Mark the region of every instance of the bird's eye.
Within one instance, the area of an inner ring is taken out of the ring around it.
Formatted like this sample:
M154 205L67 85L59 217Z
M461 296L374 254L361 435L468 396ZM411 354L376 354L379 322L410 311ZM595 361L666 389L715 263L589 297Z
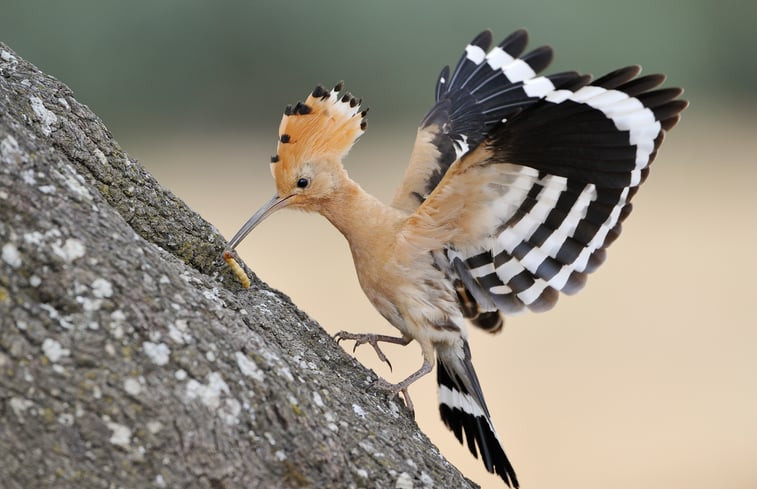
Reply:
M305 178L300 178L297 182L297 187L302 188L306 188L309 184L309 179Z

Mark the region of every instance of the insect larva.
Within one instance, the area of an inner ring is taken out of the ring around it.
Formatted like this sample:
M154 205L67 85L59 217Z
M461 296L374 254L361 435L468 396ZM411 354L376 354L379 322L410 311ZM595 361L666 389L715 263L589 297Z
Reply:
M223 252L223 259L232 270L244 288L249 288L251 284L249 277L247 276L245 272L233 256L232 252L227 250Z

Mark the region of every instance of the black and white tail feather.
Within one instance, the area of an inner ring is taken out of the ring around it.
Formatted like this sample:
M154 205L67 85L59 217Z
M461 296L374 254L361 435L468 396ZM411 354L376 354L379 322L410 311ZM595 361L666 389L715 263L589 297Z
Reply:
M487 470L500 476L508 486L518 488L519 484L513 467L505 453L500 440L495 430L476 374L472 364L469 346L467 340L462 340L462 347L437 348L437 380L439 388L439 408L441 417L446 426L454 433L460 443L466 443L473 456L477 458L479 453Z
M463 161L483 144L488 158L471 165L503 164L503 171L513 172L513 181L492 207L496 224L490 235L474 246L449 243L443 252L434 254L438 265L444 268L455 287L464 316L483 329L497 333L503 326L502 314L551 309L561 292L571 294L583 288L587 276L605 260L605 248L620 234L621 223L631 212L631 199L645 178L666 131L675 126L688 102L676 99L683 92L680 88L655 89L666 77L658 74L639 77L639 66L622 68L591 82L591 76L570 72L537 77L553 58L550 47L540 47L522 56L528 40L526 30L518 30L490 50L491 33L485 30L469 44L455 69L443 68L436 85L436 103L422 122L408 173L422 177L408 178L393 200L394 206L412 211L427 199L453 164ZM437 350L440 415L462 444L464 437L474 457L479 452L488 471L498 474L508 486L518 487L518 480L493 427L476 374L472 368L467 340L462 347Z

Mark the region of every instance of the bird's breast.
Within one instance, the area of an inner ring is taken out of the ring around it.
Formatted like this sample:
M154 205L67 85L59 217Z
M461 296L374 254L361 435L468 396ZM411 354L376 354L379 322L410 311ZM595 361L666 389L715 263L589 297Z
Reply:
M379 313L406 336L419 340L433 330L452 331L462 322L462 317L454 290L450 282L433 262L430 254L417 258L410 263L402 263L397 257L366 253L356 257L353 252L359 282L364 292Z

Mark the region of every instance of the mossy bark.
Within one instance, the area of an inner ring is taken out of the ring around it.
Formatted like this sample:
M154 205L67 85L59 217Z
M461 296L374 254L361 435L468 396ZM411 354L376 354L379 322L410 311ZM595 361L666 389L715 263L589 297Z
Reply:
M102 122L63 85L0 44L0 469L3 487L105 487L266 487L392 487L412 481L416 487L461 488L474 486L442 457L397 401L369 388L376 376L343 352L323 330L282 295L254 277L251 289L242 289L219 257L226 242L216 229L169 192L120 148Z

